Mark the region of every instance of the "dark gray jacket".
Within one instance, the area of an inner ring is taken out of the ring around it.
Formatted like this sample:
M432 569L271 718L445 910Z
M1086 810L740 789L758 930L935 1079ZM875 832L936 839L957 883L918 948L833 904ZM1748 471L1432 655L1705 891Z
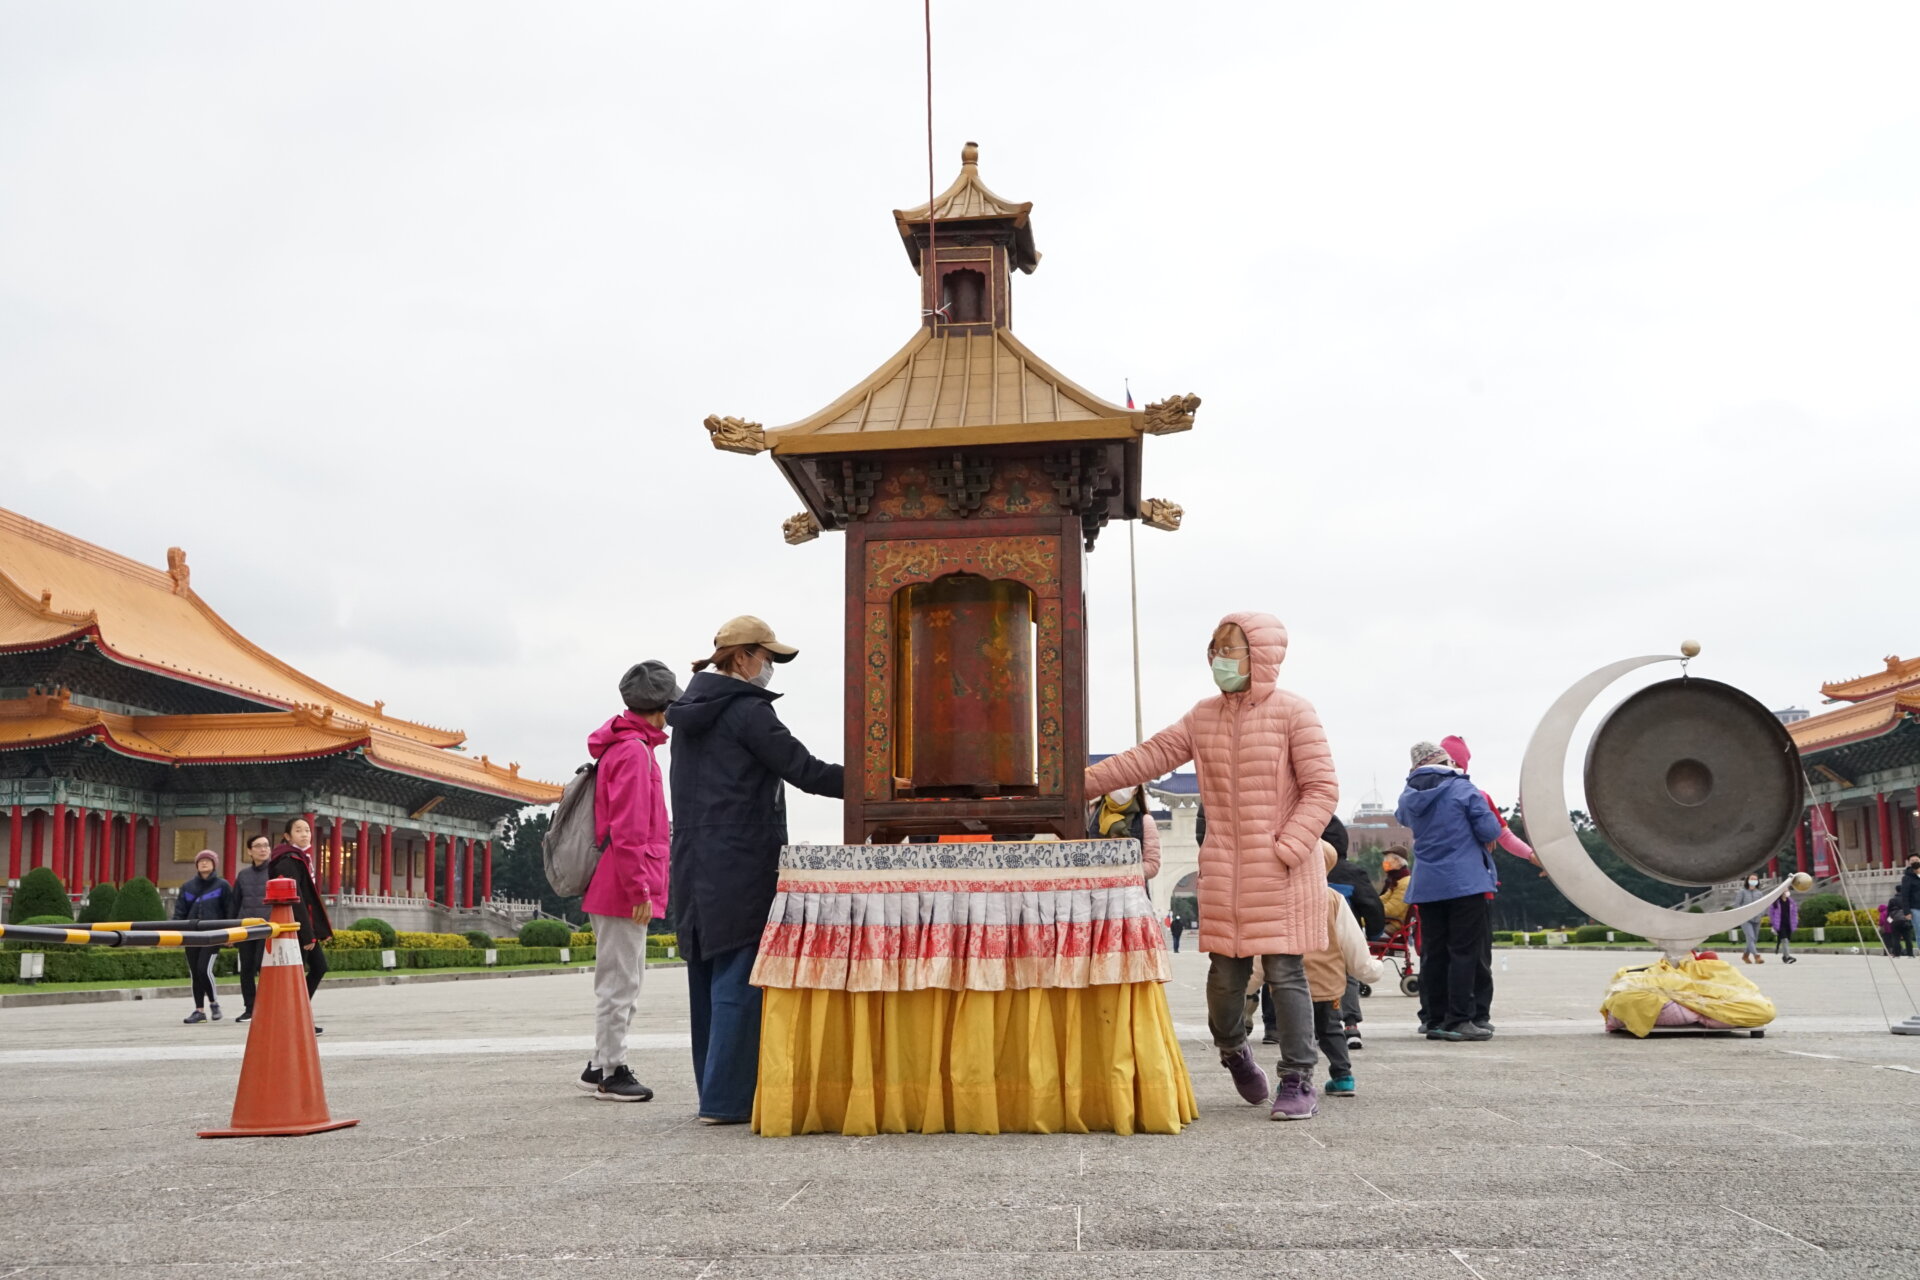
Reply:
M266 864L257 867L251 866L244 867L237 872L234 882L234 889L238 897L237 912L243 918L257 916L264 917L269 913L265 893L270 876Z

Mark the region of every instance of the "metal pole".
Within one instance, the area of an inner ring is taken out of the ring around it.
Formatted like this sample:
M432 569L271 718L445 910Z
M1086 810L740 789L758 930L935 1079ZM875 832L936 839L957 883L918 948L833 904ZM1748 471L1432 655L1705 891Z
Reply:
M1137 745L1144 741L1143 725L1139 619L1134 529L1137 521L1129 521L1129 560L1133 661L1135 726Z

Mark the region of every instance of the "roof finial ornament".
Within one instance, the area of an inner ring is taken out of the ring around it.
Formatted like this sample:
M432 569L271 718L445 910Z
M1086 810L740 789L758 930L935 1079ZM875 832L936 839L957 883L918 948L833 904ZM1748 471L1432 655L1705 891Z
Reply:
M963 166L976 166L979 158L979 147L977 143L972 141L966 141L963 146L961 157Z
M170 547L167 552L168 573L173 583L172 592L177 595L182 594L188 590L190 582L190 572L185 551L178 547Z

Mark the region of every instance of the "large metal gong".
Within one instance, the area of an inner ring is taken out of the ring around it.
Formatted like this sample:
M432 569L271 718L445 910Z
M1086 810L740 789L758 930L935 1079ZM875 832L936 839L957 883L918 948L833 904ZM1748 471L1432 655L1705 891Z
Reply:
M1639 870L1673 884L1700 885L1730 882L1763 865L1790 838L1803 809L1803 777L1796 747L1784 726L1764 705L1734 687L1711 680L1683 677L1655 684L1627 698L1607 716L1590 743L1583 777L1589 812L1615 851Z

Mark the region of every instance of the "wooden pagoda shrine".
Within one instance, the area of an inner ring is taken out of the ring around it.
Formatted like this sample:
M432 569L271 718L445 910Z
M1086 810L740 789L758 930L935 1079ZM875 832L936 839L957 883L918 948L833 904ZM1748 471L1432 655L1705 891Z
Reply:
M1068 839L1085 834L1082 776L1088 733L1083 557L1110 519L1140 519L1156 528L1178 528L1180 507L1140 496L1142 437L1189 430L1200 399L1184 394L1137 410L1109 402L1071 381L1017 339L1010 328L1012 275L1038 266L1030 204L1008 201L985 186L970 141L957 180L930 203L893 214L899 236L920 281L921 325L904 347L832 404L781 428L716 414L705 421L715 447L734 453L770 452L806 508L785 523L786 541L799 544L830 530L846 534L846 842L853 844L919 835L976 833L1005 839L1049 832Z
M464 734L393 717L382 702L364 703L317 682L240 636L194 590L184 552L171 549L166 570L144 565L10 512L0 510L0 830L10 882L37 866L51 867L77 896L93 884L146 876L164 889L191 876L194 853L212 847L231 878L244 841L304 814L315 829L316 872L324 892L351 905L464 909L491 898L491 836L500 819L524 806L555 802L560 788L520 776L519 766L463 753Z

